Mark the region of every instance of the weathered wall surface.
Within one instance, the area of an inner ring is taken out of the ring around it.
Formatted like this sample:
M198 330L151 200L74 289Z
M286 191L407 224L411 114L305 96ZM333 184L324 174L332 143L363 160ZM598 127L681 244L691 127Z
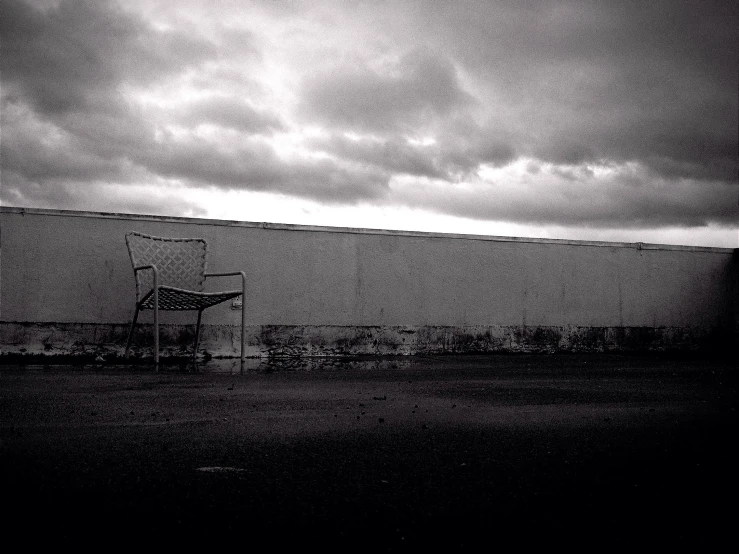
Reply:
M362 230L12 208L0 208L0 347L3 352L121 352L134 307L134 280L123 236L131 229L158 236L203 237L209 242L209 271L243 270L247 273L248 354L332 354L542 350L692 349L730 339L736 331L739 288L737 253L731 249L679 247ZM205 311L203 348L213 355L234 355L238 351L240 312L227 304ZM164 314L163 346L171 353L187 350L193 331L193 314ZM143 327L136 340L143 349L150 344L150 329ZM213 289L239 287L223 278L207 282ZM142 323L151 322L151 312L144 312Z

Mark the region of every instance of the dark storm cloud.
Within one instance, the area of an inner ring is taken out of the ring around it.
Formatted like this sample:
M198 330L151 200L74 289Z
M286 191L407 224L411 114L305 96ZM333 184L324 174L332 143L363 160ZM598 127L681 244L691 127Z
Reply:
M270 147L258 143L227 151L209 142L202 140L180 141L166 140L155 149L139 156L137 162L155 174L201 185L212 185L234 189L267 190L304 197L317 198L332 202L350 202L357 199L367 199L381 197L386 192L389 175L383 171L350 168L329 159L309 159L283 162Z
M74 181L89 189L82 208L95 203L96 183L150 180L157 176L173 178L187 184L266 190L337 201L376 197L387 187L388 172L375 170L353 170L329 160L304 160L288 163L279 160L272 149L262 144L229 149L201 139L177 140L167 132L155 139L161 113L182 129L205 122L251 135L286 130L281 118L269 111L256 109L242 99L223 95L190 102L176 113L144 111L127 102L121 90L122 85L161 81L216 55L211 43L171 31L161 32L110 2L62 1L57 8L41 9L22 2L2 4L3 84L2 201L11 203L22 189L45 205L55 199L61 207L73 204L72 199L84 200L85 196L69 196ZM234 32L224 34L226 42L245 44L247 34Z
M65 129L44 118L37 117L27 106L4 101L0 106L2 113L2 167L3 189L6 185L10 174L18 174L31 182L66 181L80 181L118 178L125 170L126 159L120 155L121 144L134 145L139 134L126 127L119 118L109 118L104 114L92 112L84 118L74 118L64 121L72 130Z
M546 175L539 173L536 185L523 180L512 185L503 183L480 187L442 190L438 187L419 185L396 191L396 201L417 208L422 207L436 212L483 220L491 220L552 225L631 228L678 226L730 225L736 223L736 186L720 181L693 182L689 181L673 182L661 179L657 176L618 176L595 182L589 178L587 171L574 169L568 172L555 170ZM511 193L514 187L519 194Z
M388 172L455 181L468 177L483 164L499 166L511 161L516 156L508 134L494 125L480 125L462 113L436 125L433 141L426 142L430 137L418 137L411 140L398 130L390 130L354 137L338 132L328 137L316 138L309 140L310 146L339 158L378 168Z
M314 199L324 203L402 205L473 218L562 225L689 226L711 223L737 226L739 14L736 2L475 0L429 3L424 1L284 3L161 2L150 11L134 12L147 3L81 0L42 3L16 0L0 3L0 69L2 77L0 202L83 208L106 204L159 213L197 209L168 195L142 203L122 193L112 198L109 186L163 183L218 189L249 189ZM514 173L486 174L522 158L530 169L520 180Z
M455 174L463 178L470 172L474 172L481 164L500 166L512 161L516 155L514 139L501 123L496 121L480 124L468 116L453 119L444 126L438 137L440 160L452 179Z
M472 2L463 10L455 3L441 3L436 10L425 10L422 3L413 3L409 18L416 21L416 33L436 35L450 57L495 92L495 101L511 110L507 121L516 129L517 151L552 162L573 163L584 161L639 161L672 176L737 180L737 98L739 51L737 3L685 1L621 2L605 1L581 2Z
M204 99L194 102L186 108L185 113L179 120L188 123L211 123L219 126L249 133L271 132L285 130L285 125L277 115L255 109L241 98L219 96L214 98Z
M387 139L371 138L365 138L354 139L338 134L328 138L310 140L310 145L318 150L325 152L339 158L360 164L362 166L374 167L388 172L437 178L446 177L445 173L439 169L435 158L437 149L421 146L414 146L404 140L393 137Z
M453 181L457 181L468 176L483 164L498 166L510 161L515 156L512 147L503 140L498 138L494 130L486 131L474 125L450 128L436 141L425 143L420 139L410 143L406 138L391 133L383 137L378 136L351 138L343 134L336 134L326 138L316 138L309 141L310 146L335 157L386 172ZM463 133L463 128L468 134Z
M3 79L2 118L3 138L0 154L2 165L2 200L6 200L11 183L32 183L34 190L64 188L59 183L77 181L87 189L90 201L94 201L95 181L129 181L142 173L134 161L138 153L146 150L154 135L154 130L143 114L127 102L121 90L124 84L141 85L162 80L213 53L209 43L174 32L157 32L142 20L123 11L112 1L61 1L57 6L42 8L26 2L5 2L0 5L0 31L3 36L0 63Z
M386 193L389 173L379 168L356 169L329 159L306 159L283 162L268 145L256 141L230 148L196 137L179 138L166 131L155 140L152 132L144 133L137 142L137 133L111 125L98 113L84 119L71 118L66 124L73 132L29 116L27 109L9 105L5 108L7 129L14 140L3 142L3 186L1 192L3 201L12 202L9 191L19 188L34 189L33 198L52 198L59 194L63 196L70 190L64 183L129 182L150 181L157 176L177 180L187 185L220 187L228 189L270 190L303 197L327 199L331 202L349 202L359 199L376 198ZM264 117L260 124L278 124L272 118ZM90 184L88 194L92 202L96 188ZM45 143L40 147L39 137Z
M122 10L115 2L103 0L62 0L57 7L42 9L21 1L3 2L0 8L0 32L3 36L1 66L4 84L9 90L3 94L11 98L21 97L39 112L53 116L65 113L107 109L122 82L142 84L161 79L216 53L210 43L176 32L156 32L144 21Z
M113 185L103 182L85 182L83 187L79 182L58 180L53 187L44 186L35 181L31 181L18 174L10 173L3 176L2 200L14 206L31 206L44 208L78 210L81 206L86 210L107 212L136 213L159 215L171 215L206 216L206 212L194 202L183 198L178 190L168 191L163 187L154 194L149 190L132 189L130 185ZM91 195L91 189L96 191Z
M363 65L340 65L330 70L313 75L305 80L302 92L302 113L307 120L338 126L351 131L383 131L415 132L437 119L448 115L470 103L473 98L460 87L453 65L443 58L424 50L416 50L405 55L389 73L383 73Z

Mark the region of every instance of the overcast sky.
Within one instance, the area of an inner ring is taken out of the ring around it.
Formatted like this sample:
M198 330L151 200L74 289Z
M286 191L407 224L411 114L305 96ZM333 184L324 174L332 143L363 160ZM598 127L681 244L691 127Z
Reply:
M0 201L1 205L446 232L739 247L738 127L739 23L737 1L511 1L185 0L5 0L0 4L1 150Z

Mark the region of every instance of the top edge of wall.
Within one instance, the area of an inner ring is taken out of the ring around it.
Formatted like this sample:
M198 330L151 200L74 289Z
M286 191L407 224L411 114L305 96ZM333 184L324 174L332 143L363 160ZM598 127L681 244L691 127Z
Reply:
M179 223L185 223L199 225L254 228L270 230L337 233L435 238L483 241L529 243L626 248L641 250L673 250L703 252L732 253L739 250L734 248L672 245L660 244L598 241L481 235L379 229L321 226L261 222L255 222L198 218L87 211L0 206L0 213L74 217Z

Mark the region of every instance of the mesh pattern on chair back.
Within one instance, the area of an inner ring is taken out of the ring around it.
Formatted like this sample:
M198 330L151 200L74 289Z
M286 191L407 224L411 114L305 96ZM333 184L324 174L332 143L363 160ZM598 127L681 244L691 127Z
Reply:
M136 232L128 232L126 236L126 241L133 267L152 264L156 266L159 272L159 284L200 292L203 292L206 267L206 257L207 245L205 239L195 238L168 238L156 237ZM153 288L153 272L149 270L135 271L137 301Z

